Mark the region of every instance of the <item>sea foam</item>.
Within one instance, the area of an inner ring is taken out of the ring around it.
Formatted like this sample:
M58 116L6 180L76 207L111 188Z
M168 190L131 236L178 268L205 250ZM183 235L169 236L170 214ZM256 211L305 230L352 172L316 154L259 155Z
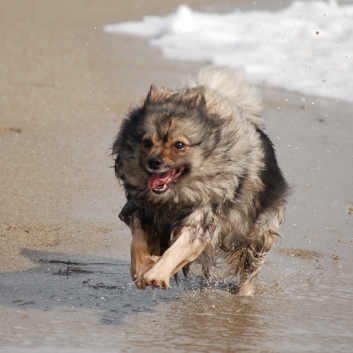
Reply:
M335 2L327 3L318 1L308 2L299 1L292 4L287 8L276 12L264 11L233 12L225 14L195 12L185 5L180 5L174 13L163 17L147 16L140 22L127 22L104 26L104 31L112 33L122 33L149 37L151 45L159 47L165 57L172 59L201 61L224 66L224 65L243 69L253 83L283 88L289 90L301 92L305 94L353 101L353 4L338 6Z

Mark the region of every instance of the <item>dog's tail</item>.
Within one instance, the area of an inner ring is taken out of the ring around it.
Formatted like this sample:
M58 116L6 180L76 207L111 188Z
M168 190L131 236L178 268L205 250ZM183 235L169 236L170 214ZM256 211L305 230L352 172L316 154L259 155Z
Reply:
M261 113L263 109L262 100L260 93L255 87L250 85L242 71L227 67L207 66L201 69L198 73L195 81L191 80L189 82L189 87L202 86L206 86L212 91L216 92L230 103L242 111L252 123L261 128L263 127L264 123Z

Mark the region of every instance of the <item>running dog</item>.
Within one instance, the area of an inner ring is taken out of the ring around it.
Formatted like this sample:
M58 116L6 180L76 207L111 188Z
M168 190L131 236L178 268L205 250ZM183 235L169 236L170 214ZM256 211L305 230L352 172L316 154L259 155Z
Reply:
M204 276L210 280L222 281L239 294L250 296L253 292L253 282L266 256L277 242L280 226L284 219L285 206L289 188L278 166L273 145L264 131L264 122L261 116L262 106L261 99L256 89L248 84L243 74L230 68L210 67L202 68L194 81L190 81L184 89L174 90L152 86L143 101L131 110L123 122L113 146L113 155L115 159L115 172L125 189L127 201L119 216L132 230L131 257L131 276L137 287L144 290L148 286L168 288L170 277L182 269L186 275L190 263L197 259L201 261Z

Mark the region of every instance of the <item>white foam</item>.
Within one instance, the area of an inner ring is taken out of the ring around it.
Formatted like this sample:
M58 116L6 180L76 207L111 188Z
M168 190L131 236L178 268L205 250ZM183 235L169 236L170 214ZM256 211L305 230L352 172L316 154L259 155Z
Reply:
M262 11L236 12L225 14L195 12L185 5L180 5L175 13L164 17L150 16L146 17L140 22L127 22L105 26L104 31L151 37L150 43L160 48L165 57L172 59L205 61L220 65L243 68L252 82L274 86L301 92L306 94L353 101L353 5L338 6L333 0L329 3L315 1L311 2L295 2L287 8L277 12Z

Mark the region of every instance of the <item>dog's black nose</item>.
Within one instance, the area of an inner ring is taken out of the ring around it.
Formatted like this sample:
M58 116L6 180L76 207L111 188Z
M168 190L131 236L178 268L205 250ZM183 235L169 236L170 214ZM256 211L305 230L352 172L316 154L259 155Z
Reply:
M162 166L163 162L163 160L159 157L153 157L148 160L148 166L152 169L158 169Z

